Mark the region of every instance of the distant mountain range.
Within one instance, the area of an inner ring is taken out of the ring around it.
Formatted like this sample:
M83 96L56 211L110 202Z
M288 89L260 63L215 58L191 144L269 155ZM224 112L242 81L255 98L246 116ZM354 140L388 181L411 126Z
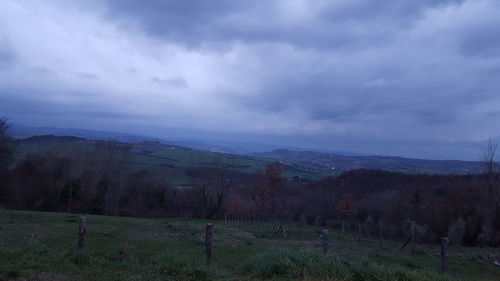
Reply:
M125 133L89 130L84 129L70 128L42 127L32 127L15 124L9 129L9 133L13 138L22 139L34 136L42 135L65 136L71 136L94 140L111 139L115 141L129 143L135 143L149 141L156 141L164 144L175 145L200 150L223 153L239 154L243 154L260 151L260 150L253 151L244 148L234 147L229 147L188 140L165 140L158 138L149 136Z
M92 140L97 140L110 139L121 142L134 143L148 141L154 141L170 145L175 145L200 150L214 152L236 154L243 155L253 153L266 152L281 149L295 150L299 151L304 149L297 147L288 146L246 142L234 142L222 140L186 140L181 138L171 139L164 139L143 135L118 132L101 131L73 128L41 127L32 127L19 124L13 124L9 130L9 134L15 138L21 139L39 135L70 136L74 136ZM363 155L354 153L318 150L318 151L330 153L339 153L345 155Z

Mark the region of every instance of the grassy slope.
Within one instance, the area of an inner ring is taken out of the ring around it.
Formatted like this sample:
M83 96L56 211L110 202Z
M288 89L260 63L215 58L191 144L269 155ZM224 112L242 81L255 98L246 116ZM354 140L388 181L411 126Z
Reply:
M439 252L438 246L428 245L417 246L416 255L412 256L407 253L397 254L400 243L384 241L384 248L379 250L377 241L364 239L361 245L348 239L336 239L339 235L334 232L331 239L331 254L324 256L320 251L320 238L312 227L299 228L293 224L286 225L290 236L286 240L274 234L275 228L272 223L241 222L239 228L234 223L215 222L213 266L208 267L203 264L204 221L184 219L141 219L95 216L87 216L87 248L82 251L74 250L78 216L70 214L0 210L0 280L106 280L350 280L499 280L500 268L477 258L478 253L489 252L499 254L497 249L488 249L450 247L450 275L443 276L436 273L439 266L439 259L432 255Z
M227 168L237 170L244 173L250 173L263 172L267 163L272 162L277 160L255 157L251 157L194 150L186 148L154 143L146 144L131 144L130 156L129 160L133 170L152 169L160 169L169 174L173 185L179 187L183 187L190 186L191 182L190 178L185 175L185 168L197 166L207 166L222 165ZM92 142L71 142L67 143L41 142L22 142L17 145L18 159L26 155L36 153L45 153L49 151L56 155L61 154L72 149L79 151L91 150L95 147ZM317 169L316 167L306 164L283 166L283 172L284 176L290 179L297 176L312 180L337 174L335 172L324 169Z

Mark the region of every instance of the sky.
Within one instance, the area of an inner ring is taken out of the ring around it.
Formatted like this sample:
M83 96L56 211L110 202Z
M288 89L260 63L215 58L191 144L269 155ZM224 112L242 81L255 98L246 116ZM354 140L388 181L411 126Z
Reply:
M480 145L491 136L496 140L500 133L500 0L318 0L314 1L296 0L184 0L180 1L158 0L46 0L0 0L0 114L8 117L11 122L32 126L46 126L127 132L158 137L265 143L316 149L423 158L476 160L480 158Z

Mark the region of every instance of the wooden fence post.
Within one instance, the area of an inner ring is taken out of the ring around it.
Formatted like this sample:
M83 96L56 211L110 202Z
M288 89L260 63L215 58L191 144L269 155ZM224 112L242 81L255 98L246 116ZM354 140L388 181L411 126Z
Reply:
M411 255L414 255L415 250L414 247L415 249L414 243L415 245L415 222L413 221L411 221L411 235L410 233L411 237Z
M382 248L382 226L380 222L379 223L379 247Z
M358 243L361 243L362 229L361 223L358 223Z
M342 220L342 239L346 238L345 237L345 220Z
M322 245L324 254L327 254L329 246L329 243L328 230L322 230Z
M441 238L441 273L445 273L448 272L448 249L449 239L448 237L445 237Z
M84 216L80 216L79 221L78 235L77 248L79 249L83 249L84 247L85 242L86 224L86 217Z
M211 223L207 223L206 226L205 248L205 260L207 265L209 265L211 261L212 253L212 243L213 231L214 225Z
M280 225L281 226L278 226L276 234L277 232L277 234L281 233L286 240L287 238L287 234L284 226Z
M307 219L304 213L302 211L299 218L299 227L303 227L304 226L307 224Z

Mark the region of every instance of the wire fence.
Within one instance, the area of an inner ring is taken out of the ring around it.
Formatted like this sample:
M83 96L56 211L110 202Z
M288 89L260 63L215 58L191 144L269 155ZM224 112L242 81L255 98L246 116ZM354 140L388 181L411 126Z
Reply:
M71 214L13 211L0 211L0 248L21 249L35 249L40 256L47 252L84 251L98 254L112 261L128 258L133 254L139 259L164 252L181 253L199 260L207 260L209 246L212 253L212 244L215 250L214 259L218 259L218 251L243 251L253 253L272 248L307 250L328 253L354 253L359 256L375 252L384 252L393 255L401 254L401 241L382 240L375 234L376 230L370 228L370 235L365 229L369 227L360 225L358 231L347 231L338 226L329 229L323 225L306 224L299 222L259 221L250 217L246 219L228 216L225 220L213 221L180 218L146 219ZM444 272L448 271L448 260L451 255L458 255L459 251L452 248L448 249L448 239L443 237L440 248L436 245L412 244L411 252L406 249L405 255L426 253L435 256L436 268L440 267L440 271ZM484 259L496 262L496 255L485 254ZM214 223L212 234L208 237L207 225ZM489 249L490 253L496 251ZM410 242L414 242L410 236Z

